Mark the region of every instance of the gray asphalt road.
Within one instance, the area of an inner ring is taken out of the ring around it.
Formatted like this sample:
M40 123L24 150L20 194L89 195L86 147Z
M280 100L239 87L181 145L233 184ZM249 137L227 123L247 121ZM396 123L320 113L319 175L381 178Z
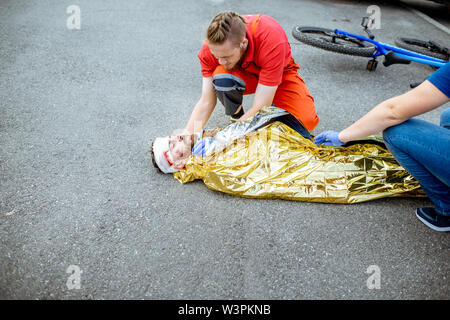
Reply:
M314 133L327 129L342 129L364 114L380 101L408 90L410 82L422 80L433 71L420 64L381 66L373 74L365 70L366 59L334 54L300 44L292 38L290 31L294 25L316 25L360 32L360 20L369 5L378 4L382 11L382 29L376 31L377 39L390 43L399 35L420 37L427 36L449 42L449 36L395 3L375 1L301 1L297 0L223 1L218 0L132 1L43 1L1 0L0 8L0 298L7 299L449 299L450 269L450 234L434 232L415 218L415 207L432 205L427 199L384 199L363 204L337 205L237 198L209 190L200 181L182 185L170 176L156 174L147 152L153 139L184 126L200 93L201 77L196 55L210 19L219 11L231 9L241 13L265 13L277 19L288 33L294 58L301 66L300 72L315 99L320 121ZM66 8L73 3L81 7L81 30L68 30ZM366 269L377 264L381 273L381 289L368 289ZM67 268L74 265L81 269L80 289L69 289ZM219 104L207 127L223 126L227 121ZM443 107L421 117L437 124Z

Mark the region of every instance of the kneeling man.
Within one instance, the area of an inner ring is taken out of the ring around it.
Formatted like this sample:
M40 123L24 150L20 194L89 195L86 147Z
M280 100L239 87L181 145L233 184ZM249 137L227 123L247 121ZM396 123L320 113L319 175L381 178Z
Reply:
M299 65L292 59L290 45L285 32L279 23L272 18L263 14L253 15L240 15L229 10L216 15L209 25L207 32L207 37L198 55L203 76L201 97L193 109L191 116L183 132L188 135L201 130L208 120L216 105L218 98L225 107L225 113L230 116L232 120L245 120L256 114L262 107L272 105L284 109L300 121L305 128L310 131L315 128L319 120L314 107L314 99L310 94L303 80L298 73ZM245 112L242 103L244 94L255 94L252 107Z

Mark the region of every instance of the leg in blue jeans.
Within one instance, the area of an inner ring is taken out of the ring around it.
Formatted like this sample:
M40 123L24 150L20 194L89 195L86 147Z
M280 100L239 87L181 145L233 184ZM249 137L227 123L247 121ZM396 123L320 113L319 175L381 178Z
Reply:
M397 160L408 172L414 176L435 206L435 210L442 215L450 216L450 107L441 114L441 121L440 126L415 118L410 119L399 125L388 128L384 130L383 135L384 140L388 148Z
M440 126L441 126L447 129L450 129L450 108L448 108L442 112L440 120Z

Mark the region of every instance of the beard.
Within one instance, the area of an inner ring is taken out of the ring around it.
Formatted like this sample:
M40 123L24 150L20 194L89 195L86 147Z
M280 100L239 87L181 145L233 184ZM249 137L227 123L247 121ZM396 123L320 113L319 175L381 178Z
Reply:
M227 71L233 71L239 68L243 60L245 55L246 49L240 49L240 57L238 61L232 66L230 67L224 66Z
M231 67L230 68L226 66L224 66L227 71L233 71L237 69L239 64L239 62L235 64Z

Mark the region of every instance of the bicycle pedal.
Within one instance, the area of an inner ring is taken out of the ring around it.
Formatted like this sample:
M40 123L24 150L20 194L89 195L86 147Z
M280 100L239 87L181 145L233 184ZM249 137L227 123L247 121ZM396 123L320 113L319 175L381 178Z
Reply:
M368 60L367 66L367 70L372 71L376 70L378 63L379 62L374 59L373 59L369 61Z

